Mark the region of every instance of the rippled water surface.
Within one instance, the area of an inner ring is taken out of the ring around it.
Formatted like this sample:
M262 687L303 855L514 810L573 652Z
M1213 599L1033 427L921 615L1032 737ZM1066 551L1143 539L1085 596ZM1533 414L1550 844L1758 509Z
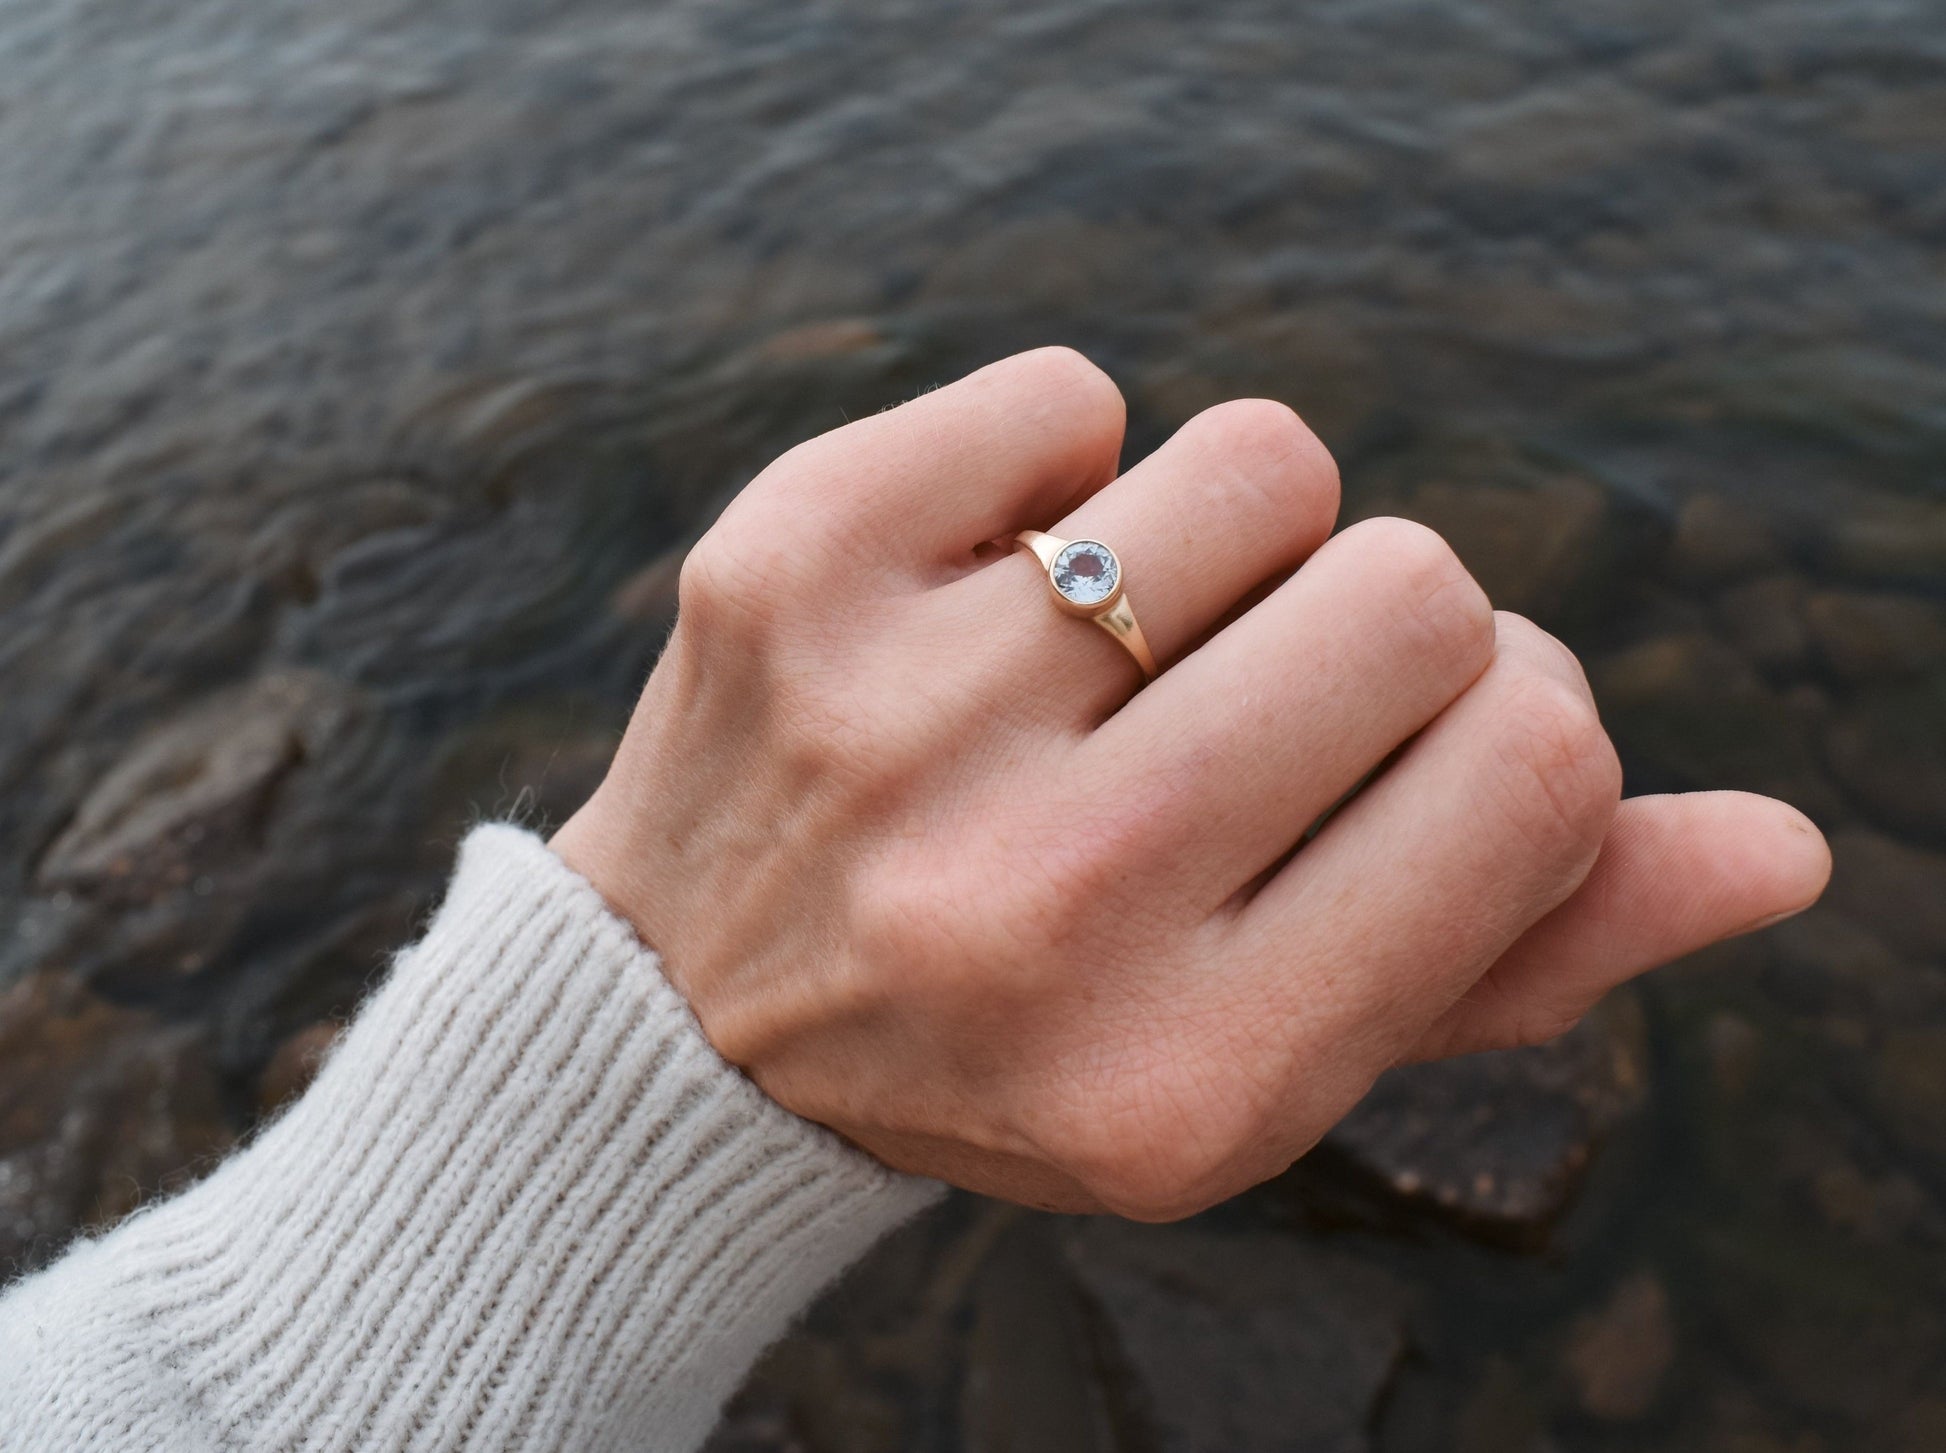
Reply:
M1661 975L1561 1049L1397 1081L1293 1175L1185 1229L1131 1231L960 1203L892 1242L763 1367L717 1449L1936 1450L1946 1442L1946 11L1931 3L1486 3L640 4L57 2L0 10L0 905L0 1255L31 1263L224 1146L290 1085L436 891L456 837L478 813L564 814L592 784L670 619L673 560L729 494L782 447L1021 346L1063 340L1090 351L1128 394L1134 455L1211 401L1256 392L1295 404L1339 455L1350 515L1402 511L1445 529L1502 604L1534 614L1583 652L1637 789L1738 785L1791 797L1834 834L1839 874L1826 907Z

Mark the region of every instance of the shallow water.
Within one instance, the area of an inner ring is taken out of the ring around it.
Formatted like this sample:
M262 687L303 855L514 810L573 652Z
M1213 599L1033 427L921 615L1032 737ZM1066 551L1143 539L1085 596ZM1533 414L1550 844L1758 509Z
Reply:
M768 1364L720 1439L721 1448L1928 1449L1946 1445L1946 126L1946 15L1936 3L943 4L179 3L61 3L0 8L0 905L13 925L0 964L0 1254L31 1260L229 1140L294 1072L275 1047L346 1010L435 892L454 839L480 811L561 816L591 784L668 623L672 558L737 486L786 445L1027 344L1069 341L1103 362L1130 398L1132 456L1211 401L1258 392L1295 404L1340 457L1350 515L1400 510L1444 528L1502 603L1534 614L1583 651L1637 790L1738 785L1791 797L1835 835L1840 869L1829 905L1788 928L1702 956L1635 994L1557 1085L1542 1074L1508 1099L1512 1164L1539 1145L1527 1198L1439 1160L1485 1091L1451 1080L1415 1092L1432 1129L1403 1150L1397 1105L1299 1173L1186 1231L1125 1236L962 1203L895 1241Z

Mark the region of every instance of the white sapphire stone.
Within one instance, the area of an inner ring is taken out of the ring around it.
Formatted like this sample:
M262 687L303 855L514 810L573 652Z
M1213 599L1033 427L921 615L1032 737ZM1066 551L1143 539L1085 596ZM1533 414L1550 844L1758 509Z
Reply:
M1065 599L1079 606L1097 605L1113 596L1119 580L1120 568L1116 555L1106 546L1093 540L1077 540L1068 544L1055 556L1050 573L1053 586Z

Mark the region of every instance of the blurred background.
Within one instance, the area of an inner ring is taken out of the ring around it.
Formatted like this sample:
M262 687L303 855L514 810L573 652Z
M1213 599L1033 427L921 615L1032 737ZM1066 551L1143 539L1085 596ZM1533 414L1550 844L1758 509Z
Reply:
M1067 341L1102 362L1129 396L1133 458L1210 402L1258 393L1294 404L1342 460L1349 517L1399 511L1445 531L1493 594L1584 652L1635 790L1741 786L1797 802L1834 836L1838 875L1824 907L1656 976L1559 1045L1396 1076L1290 1176L1180 1228L1059 1220L962 1198L886 1245L765 1362L711 1447L718 1453L1690 1450L1779 1453L1946 1448L1946 14L1936 0L1319 0L1065 0L1039 5L788 0L59 1L0 8L0 1060L0 1266L28 1267L208 1163L286 1096L435 898L458 836L484 815L560 821L595 783L670 622L680 553L742 482L787 445L1027 345Z

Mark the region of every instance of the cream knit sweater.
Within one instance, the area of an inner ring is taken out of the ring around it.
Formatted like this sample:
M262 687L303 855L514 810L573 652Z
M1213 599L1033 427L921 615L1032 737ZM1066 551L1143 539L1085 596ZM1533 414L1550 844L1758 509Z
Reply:
M877 1238L939 1194L937 1185L895 1175L772 1102L717 1056L632 930L534 836L492 825L470 835L446 902L422 942L402 955L305 1097L199 1185L85 1244L0 1298L0 1450L686 1450L699 1443L758 1353L818 1291Z

